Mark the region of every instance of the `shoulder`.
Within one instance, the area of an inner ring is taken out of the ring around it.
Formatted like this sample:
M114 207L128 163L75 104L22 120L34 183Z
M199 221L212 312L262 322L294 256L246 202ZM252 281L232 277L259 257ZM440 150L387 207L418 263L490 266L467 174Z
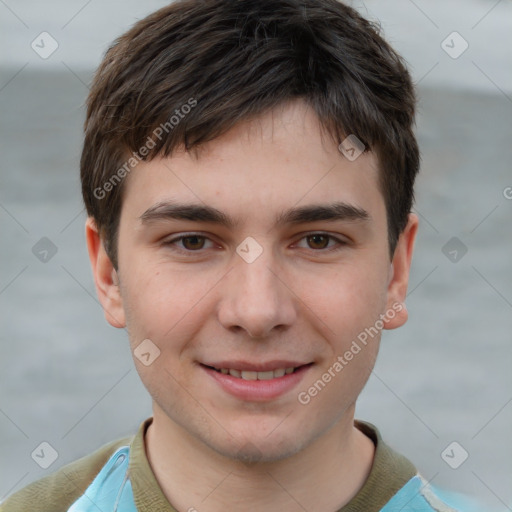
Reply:
M373 465L367 480L356 496L349 505L339 512L349 512L363 510L367 511L394 512L409 510L420 512L474 512L482 510L467 497L435 487L425 480L414 465L405 457L397 452L384 442L377 428L370 423L356 420L355 426L371 439L376 447Z
M12 495L0 504L0 512L25 512L29 510L33 512L66 512L69 508L85 491L112 455L121 447L130 445L132 437L127 437L106 444L94 452L63 467L56 472L32 483Z
M413 510L421 512L475 512L481 509L477 503L471 500L466 496L434 487L419 474L417 474L402 487L385 506L381 512L396 512L404 510Z

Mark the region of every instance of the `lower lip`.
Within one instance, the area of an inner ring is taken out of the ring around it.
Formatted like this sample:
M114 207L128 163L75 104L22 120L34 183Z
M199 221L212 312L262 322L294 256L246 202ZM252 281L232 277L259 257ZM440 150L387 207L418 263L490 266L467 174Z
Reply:
M203 365L199 366L209 375L228 393L240 399L247 401L268 401L279 397L292 390L304 377L306 373L310 369L311 365L306 365L299 368L290 374L287 374L282 377L265 380L248 380L234 377L228 374L224 374Z

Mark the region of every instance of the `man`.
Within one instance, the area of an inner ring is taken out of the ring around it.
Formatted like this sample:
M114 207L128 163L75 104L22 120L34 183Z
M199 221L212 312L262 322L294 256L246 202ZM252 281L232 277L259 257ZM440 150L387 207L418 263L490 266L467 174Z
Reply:
M407 322L405 300L418 219L411 211L414 181L419 167L419 152L413 132L415 95L409 74L401 59L370 24L350 8L333 0L279 0L271 1L187 0L173 3L136 24L111 47L98 70L89 96L81 170L83 196L88 212L86 236L97 291L108 321L115 327L127 329L137 371L153 399L153 417L145 421L134 438L118 440L18 492L6 501L1 510L101 511L344 511L454 511L418 473L412 463L385 445L375 426L354 419L355 403L375 364L382 329L395 329Z

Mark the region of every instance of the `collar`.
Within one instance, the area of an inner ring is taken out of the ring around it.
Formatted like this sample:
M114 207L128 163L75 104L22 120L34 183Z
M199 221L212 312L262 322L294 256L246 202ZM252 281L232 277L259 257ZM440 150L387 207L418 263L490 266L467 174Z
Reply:
M375 452L373 464L369 475L363 486L352 500L337 512L379 512L391 498L412 478L418 473L411 462L384 443L377 428L371 423L355 420L354 425L364 434L371 439L375 446ZM150 466L146 453L144 439L147 429L154 419L149 417L140 426L130 445L130 460L128 469L133 490L134 500L139 512L177 512L168 501L162 491Z

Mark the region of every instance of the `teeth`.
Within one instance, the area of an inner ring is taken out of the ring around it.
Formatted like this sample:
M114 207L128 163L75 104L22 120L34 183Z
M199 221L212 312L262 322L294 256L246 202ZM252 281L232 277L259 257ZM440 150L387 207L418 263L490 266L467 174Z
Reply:
M237 378L241 378L245 380L269 380L275 378L279 378L289 374L293 373L295 369L293 366L288 368L282 368L271 371L258 372L254 371L242 371L234 369L230 369L222 368L218 371L223 374L227 375L228 374L232 376Z

